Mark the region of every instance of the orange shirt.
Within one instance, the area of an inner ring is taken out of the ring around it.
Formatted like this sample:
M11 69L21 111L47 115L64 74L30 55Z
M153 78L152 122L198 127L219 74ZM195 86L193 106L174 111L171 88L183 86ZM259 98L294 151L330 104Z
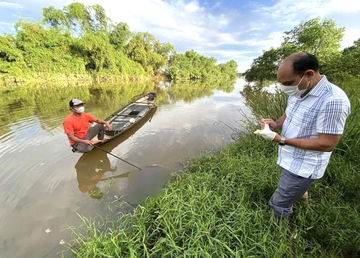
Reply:
M89 123L94 123L97 119L91 115L87 113L81 113L80 117L75 116L72 112L72 114L68 115L63 122L63 125L65 134L73 133L73 134L79 138L83 139L86 135L88 131ZM70 144L70 145L74 145L76 143L73 141L69 140Z

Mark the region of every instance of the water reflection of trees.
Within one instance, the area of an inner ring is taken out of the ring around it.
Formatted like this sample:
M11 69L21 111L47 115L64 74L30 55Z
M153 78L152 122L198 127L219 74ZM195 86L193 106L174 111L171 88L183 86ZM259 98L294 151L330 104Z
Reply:
M204 81L188 82L173 84L166 88L161 87L155 82L128 83L108 84L98 84L87 86L50 87L30 86L25 86L13 87L9 89L0 89L0 108L3 112L0 113L0 118L1 124L0 131L0 135L2 135L10 130L10 124L15 123L23 119L34 116L38 117L42 128L46 131L59 127L61 120L69 114L68 101L73 98L79 98L86 102L86 111L92 113L95 117L104 118L122 106L126 104L135 96L151 91L156 91L158 95L157 104L158 106L178 101L191 102L198 98L204 97L212 95L214 89L222 90L226 92L233 91L235 80L232 81L216 81L208 82Z
M87 101L87 105L92 107L92 111L96 116L100 118L104 118L116 110L130 102L134 97L151 91L156 91L156 83L152 82L141 82L143 83L121 84L102 84L94 85L88 88L89 94L90 92L90 97Z
M0 115L1 126L0 131L1 135L10 130L9 125L25 118L33 116L39 117L42 128L48 131L59 126L59 120L69 114L69 110L68 103L71 98L78 98L84 100L87 104L87 111L91 111L95 116L103 118L107 116L112 112L116 110L121 106L129 102L133 96L141 94L154 89L155 85L150 83L126 84L96 85L84 86L58 87L47 87L27 86L15 87L5 90L0 90L0 109L4 111Z
M195 81L181 82L172 84L169 88L168 92L173 102L183 100L186 102L192 102L198 98L207 97L213 95L213 90L222 90L226 92L230 92L233 90L236 80L229 80L227 81Z

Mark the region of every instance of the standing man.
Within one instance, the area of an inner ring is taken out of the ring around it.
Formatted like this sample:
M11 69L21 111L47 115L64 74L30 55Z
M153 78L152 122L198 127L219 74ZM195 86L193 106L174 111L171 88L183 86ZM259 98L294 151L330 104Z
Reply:
M67 134L70 144L73 148L73 149L84 153L90 151L94 148L93 145L104 141L105 129L103 125L104 123L108 130L111 130L111 125L107 122L101 119L97 119L88 113L84 113L85 109L84 106L84 102L78 99L73 99L69 101L70 110L73 112L67 116L63 122L64 131L66 135ZM95 122L98 124L89 128L89 124ZM98 135L98 140L90 140L97 135Z
M286 58L280 66L277 73L277 79L283 91L289 95L287 107L284 114L277 120L268 119L261 119L261 127L265 128L258 133L268 140L279 143L279 147L277 163L281 171L281 176L279 184L269 202L276 219L289 216L293 213L293 205L299 198L307 196L307 191L313 181L322 177L327 166L332 152L338 143L344 130L345 122L350 113L350 102L344 91L327 80L326 76L319 73L318 61L315 56L307 53L295 53ZM282 129L281 136L270 129Z

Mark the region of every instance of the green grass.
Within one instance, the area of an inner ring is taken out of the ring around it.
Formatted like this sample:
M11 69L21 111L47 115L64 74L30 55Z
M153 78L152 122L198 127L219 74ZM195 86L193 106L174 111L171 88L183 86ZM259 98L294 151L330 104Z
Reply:
M186 164L184 172L171 182L158 198L149 198L143 205L136 208L133 214L126 214L109 226L109 222L97 223L84 219L85 233L79 234L80 229L74 231L77 235L74 241L70 243L72 254L76 257L360 257L360 162L346 155L347 150L335 151L323 179L314 182L310 190L310 205L308 206L299 201L294 204L294 216L276 223L272 219L272 212L268 205L268 201L277 185L280 173L276 164L277 146L257 136L249 134L215 154L208 154L196 159L192 159ZM347 131L359 124L358 115L347 123ZM348 140L348 150L356 147ZM360 109L356 108L351 111L358 114Z
M187 164L185 173L168 187L159 198L149 198L144 205L138 207L133 215L129 214L122 217L118 227L110 227L105 230L98 224L84 220L88 230L87 234L81 235L73 245L73 253L78 257L184 257L188 256L209 257L355 257L360 256L360 209L358 203L360 196L360 183L359 166L346 162L340 157L334 157L324 178L315 182L310 191L311 203L309 207L300 202L295 203L295 213L291 220L286 220L276 223L272 221L271 211L267 203L278 182L279 170L276 165L276 147L254 136L249 136L221 151L216 155L208 155L196 160L192 160Z

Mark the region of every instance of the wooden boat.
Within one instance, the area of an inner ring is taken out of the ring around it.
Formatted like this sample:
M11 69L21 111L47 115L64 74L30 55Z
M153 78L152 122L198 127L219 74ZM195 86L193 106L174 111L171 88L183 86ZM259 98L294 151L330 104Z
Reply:
M151 92L134 98L133 101L122 107L106 118L104 120L109 122L112 127L112 131L106 130L105 133L105 139L109 140L114 138L122 134L131 128L142 120L155 106L157 95L155 92ZM108 141L96 145L99 146L107 142ZM96 135L93 139L97 139Z

